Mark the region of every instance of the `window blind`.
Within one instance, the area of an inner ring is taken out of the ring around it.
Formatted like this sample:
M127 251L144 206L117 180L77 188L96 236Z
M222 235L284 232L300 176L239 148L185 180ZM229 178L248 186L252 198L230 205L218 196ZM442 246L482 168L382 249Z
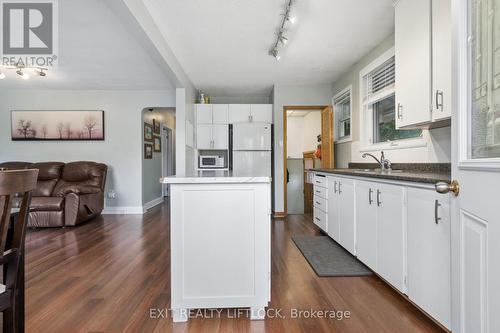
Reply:
M373 99L375 95L379 95L385 90L393 90L395 85L395 57L391 57L391 58L371 72L366 76L366 80L365 103Z

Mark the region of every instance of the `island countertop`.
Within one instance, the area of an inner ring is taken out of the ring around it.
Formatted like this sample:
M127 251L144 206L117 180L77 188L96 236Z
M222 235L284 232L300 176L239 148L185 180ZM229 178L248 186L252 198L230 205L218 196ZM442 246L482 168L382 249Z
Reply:
M222 170L204 170L190 173L182 174L161 178L160 182L164 184L214 184L247 183L271 183L271 177L265 176L255 176L243 173L233 173L232 171Z

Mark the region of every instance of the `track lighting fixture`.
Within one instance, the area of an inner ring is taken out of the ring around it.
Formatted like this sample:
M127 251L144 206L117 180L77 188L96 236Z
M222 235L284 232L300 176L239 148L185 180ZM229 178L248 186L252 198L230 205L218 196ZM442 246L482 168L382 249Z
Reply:
M279 48L286 45L289 40L285 35L285 27L287 23L295 23L295 17L291 16L291 9L293 2L292 0L288 0L285 11L285 13L281 14L282 18L280 26L277 33L276 39L269 53L272 56L277 60L281 59L280 58L279 53Z
M46 77L47 75L47 68L37 67L26 67L22 64L10 65L4 65L0 64L0 80L2 80L6 78L5 70L15 70L16 74L21 78L25 80L29 79L31 75L27 72L29 71L33 71L37 76L42 77Z

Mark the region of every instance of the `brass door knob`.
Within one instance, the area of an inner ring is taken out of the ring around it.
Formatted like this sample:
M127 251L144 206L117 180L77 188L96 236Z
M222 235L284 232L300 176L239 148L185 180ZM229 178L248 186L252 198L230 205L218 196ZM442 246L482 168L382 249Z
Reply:
M436 192L443 194L449 193L450 192L454 193L455 196L458 196L460 189L459 183L455 180L454 179L451 183L441 182L439 182L435 184L435 188Z

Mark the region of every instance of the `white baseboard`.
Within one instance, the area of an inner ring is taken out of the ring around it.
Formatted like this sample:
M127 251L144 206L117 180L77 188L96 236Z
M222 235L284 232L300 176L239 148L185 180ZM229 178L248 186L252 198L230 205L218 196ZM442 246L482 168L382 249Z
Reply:
M143 207L139 206L133 206L125 207L127 206L123 206L119 207L105 207L102 213L104 215L119 215L144 214L145 211Z
M159 197L147 203L143 206L143 211L145 212L150 209L158 205L163 203L164 201L164 197Z

